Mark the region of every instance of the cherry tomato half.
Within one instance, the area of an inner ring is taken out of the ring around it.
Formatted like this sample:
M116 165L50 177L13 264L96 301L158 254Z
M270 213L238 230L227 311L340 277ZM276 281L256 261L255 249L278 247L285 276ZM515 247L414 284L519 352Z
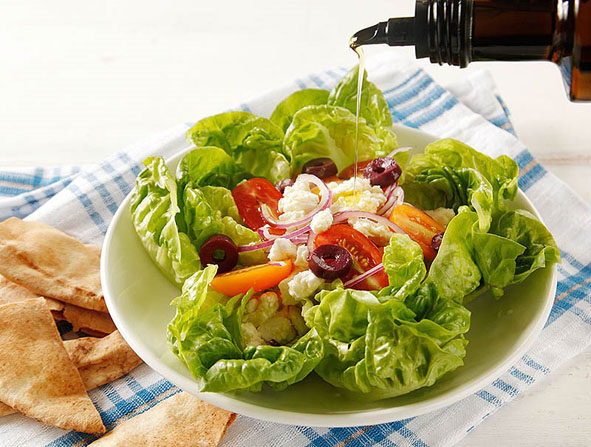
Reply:
M353 259L353 265L349 273L343 279L343 283L374 267L382 262L382 254L376 245L363 234L346 224L338 224L332 226L327 230L317 235L314 242L315 247L326 244L336 244L346 249L351 255ZM387 274L383 270L367 278L363 281L355 285L354 288L362 290L372 290L384 288L389 285Z
M244 220L247 226L253 230L256 230L267 223L263 217L261 210L261 205L265 203L273 213L277 214L278 210L278 202L283 196L275 187L272 183L265 179L261 178L252 178L237 185L232 191L232 195L234 199L240 215Z
M265 264L252 266L236 270L221 274L215 276L210 285L213 290L228 296L234 296L242 293L246 293L251 287L257 293L275 286L290 275L292 271L292 263L289 259L285 261L271 262Z
M428 215L419 209L407 204L402 204L395 207L389 218L393 222L406 232L408 236L420 245L424 254L425 260L431 261L436 257L437 252L432 246L432 241L434 236L445 232L445 227L433 219Z

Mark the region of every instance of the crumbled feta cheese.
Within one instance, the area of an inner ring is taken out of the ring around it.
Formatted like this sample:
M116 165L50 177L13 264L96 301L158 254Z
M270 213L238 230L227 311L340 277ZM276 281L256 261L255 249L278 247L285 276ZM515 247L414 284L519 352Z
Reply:
M333 193L333 202L330 210L334 213L347 210L359 210L374 213L387 201L386 197L382 190L379 186L372 186L368 178L357 177L356 182L354 178L341 182L332 182L327 185Z
M297 246L288 239L280 238L276 238L272 246L268 255L268 259L271 261L279 261L289 259L295 259L297 251Z
M260 325L257 329L261 338L267 342L274 341L280 344L284 344L288 343L296 337L296 331L288 318L279 315L275 315Z
M307 269L308 267L308 263L309 251L307 246L305 245L301 245L297 247L297 251L296 256L294 263L296 267L303 269Z
M243 320L251 323L256 327L257 327L276 313L279 307L279 300L277 294L273 292L265 292L257 299L251 299L251 301L258 301L257 305L254 311L249 313L245 313ZM248 309L248 303L247 305L247 311Z
M296 179L295 183L291 186L286 187L283 194L283 198L278 201L278 211L280 212L279 219L286 222L296 221L301 219L315 207L318 205L320 199L318 195L310 191L310 184L303 180Z
M289 281L288 286L289 295L295 299L300 299L299 300L307 298L313 295L321 286L324 282L324 280L315 276L313 272L309 270L305 270L305 271L298 273Z
M353 228L360 232L379 245L384 246L389 244L393 232L386 226L363 218L359 218L355 219L349 219L349 223L353 226Z
M329 208L319 212L312 218L310 226L312 231L317 234L321 233L326 230L331 226L333 221L333 217L332 213Z
M453 209L445 208L441 207L434 210L427 210L424 212L431 217L436 221L444 226L447 226L451 220L455 217L455 213Z
M241 323L241 327L243 336L243 341L245 346L256 346L261 345L266 343L260 336L256 328L253 324L249 322Z

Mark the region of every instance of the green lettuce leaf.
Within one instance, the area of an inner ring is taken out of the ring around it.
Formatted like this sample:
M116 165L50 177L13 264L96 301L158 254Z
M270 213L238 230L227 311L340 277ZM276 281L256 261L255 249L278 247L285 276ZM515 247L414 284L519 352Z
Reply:
M426 275L426 267L423 261L423 253L421 247L406 235L396 233L391 236L389 245L385 248L383 258L384 270L388 276L389 282L388 294L398 299L402 300L416 291Z
M146 250L159 268L170 280L179 286L190 276L201 268L198 254L187 234L179 230L177 223L178 214L180 210L177 201L177 186L163 159L159 157L150 157L144 161L146 168L138 175L131 199L131 215L134 228Z
M265 383L279 390L305 378L315 367L323 356L323 344L315 330L311 330L298 340L291 346L273 346L265 345L244 347L241 325L246 303L252 297L252 292L234 297L224 305L219 303L208 309L203 307L207 300L209 283L215 274L215 267L208 267L190 279L181 296L171 303L177 307L176 315L168 327L168 339L175 353L187 366L196 380L198 390L202 392L225 392L242 389L253 391L259 391Z
M318 332L324 343L324 356L315 370L322 378L333 385L358 393L369 399L382 399L397 396L434 383L438 378L462 365L466 343L461 334L467 330L469 323L459 323L454 326L463 332L452 332L453 324L446 328L431 320L415 320L415 314L401 301L394 297L384 300L379 299L370 292L338 289L319 293L320 303L309 311L313 316L313 326ZM469 318L469 314L456 313L459 318Z
M360 108L360 116L364 118L367 124L372 127L391 127L393 123L391 114L388 105L382 92L378 87L367 79L367 71L363 71L363 81ZM344 107L354 114L356 113L359 66L354 66L335 87L331 92L328 101L329 105Z
M554 263L560 262L560 252L553 237L546 227L532 215L524 210L518 210L505 212L493 225L493 232L526 248L516 259L515 273L511 283L518 283L523 281L535 270L549 266Z
M249 176L235 163L235 160L222 149L218 147L208 146L204 146L193 150L186 154L180 161L176 172L178 187L181 192L189 182L197 186L219 186L227 188L232 188L244 178Z
M215 234L222 234L227 236L238 246L261 242L260 235L242 224L242 220L230 191L226 188L207 186L200 188L195 187L191 182L183 190L183 218L189 235L195 247L199 249L205 241ZM262 250L239 253L239 262L243 265L251 265L257 263L262 263L266 261L266 256Z
M484 233L488 231L493 217L506 209L505 200L514 200L518 189L517 183L518 165L505 155L493 159L456 140L444 139L432 143L426 147L424 153L413 156L407 168L404 187L407 201L425 209L434 209L440 207L454 208L456 212L461 205L468 205L478 213L480 230Z
M263 177L274 183L290 176L291 172L289 163L285 156L282 144L284 135L283 130L266 118L260 117L248 112L236 111L223 113L202 119L187 131L187 138L200 148L209 146L213 146L223 149L235 162L239 170L253 177ZM197 165L196 170L200 169Z
M293 170L297 172L307 161L317 158L328 157L335 163L339 172L354 163L355 159L356 134L355 129L355 116L348 110L341 107L325 105L308 106L301 109L294 115L293 120L286 133L284 143L285 149L290 157ZM358 145L358 152L359 162L386 155L396 148L395 142L381 138L374 129L367 125L364 119L360 118L359 122Z
M294 92L277 105L275 109L271 115L270 120L278 126L285 132L291 123L296 112L302 108L311 105L317 105L326 104L330 93L326 90L320 89L305 89Z

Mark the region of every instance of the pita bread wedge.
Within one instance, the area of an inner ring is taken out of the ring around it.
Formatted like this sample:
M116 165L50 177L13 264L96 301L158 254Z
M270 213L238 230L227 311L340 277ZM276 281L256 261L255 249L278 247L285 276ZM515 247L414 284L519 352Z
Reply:
M142 360L136 355L117 330L103 338L87 337L63 342L68 354L78 369L87 390L103 385L119 378L141 364Z
M0 400L16 410L43 423L69 430L74 430L89 433L103 433L105 429L100 416L86 392L81 377L67 353L50 312L43 299L32 299L19 302L0 305Z
M213 447L217 446L225 434L229 426L234 422L236 415L228 411L217 408L185 392L180 392L156 405L147 411L119 425L106 435L92 443L88 447L152 447L173 446L196 447Z
M52 312L55 320L65 320L71 323L75 332L80 331L93 335L101 337L114 331L116 328L110 317L107 313L86 309L49 298L45 298L46 303ZM40 294L37 294L24 287L10 281L0 275L0 304L38 298Z
M86 390L90 390L120 378L141 364L142 360L138 357L124 340L117 330L103 338L88 337L64 341L64 345L70 358L79 371ZM0 402L0 417L17 412L12 407Z
M10 218L0 224L0 273L9 280L24 287L37 294L88 309L107 312L99 278L100 247L95 245L86 245L74 238L52 227L42 223Z

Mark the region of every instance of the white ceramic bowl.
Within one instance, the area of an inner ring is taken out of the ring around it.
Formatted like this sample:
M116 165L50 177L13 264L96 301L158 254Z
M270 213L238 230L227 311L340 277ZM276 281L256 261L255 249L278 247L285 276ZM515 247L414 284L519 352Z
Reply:
M551 309L556 289L556 268L537 271L525 283L508 288L504 297L497 301L486 294L467 306L472 312L471 328L467 335L469 342L464 366L445 376L434 385L400 397L372 402L350 398L314 375L282 392L268 390L258 393L241 392L222 394L197 392L195 383L188 369L172 353L166 341L166 328L174 313L174 308L168 304L181 292L163 276L144 250L134 231L129 213L130 199L129 195L120 206L109 227L104 243L101 262L101 280L108 309L116 325L127 342L146 363L164 377L179 387L216 406L255 418L289 424L317 426L353 426L383 423L412 417L450 405L487 385L503 373L525 353L542 329ZM395 131L402 146L411 146L420 151L436 138L416 130L396 125ZM515 205L540 216L520 190ZM167 161L172 172L188 148Z

